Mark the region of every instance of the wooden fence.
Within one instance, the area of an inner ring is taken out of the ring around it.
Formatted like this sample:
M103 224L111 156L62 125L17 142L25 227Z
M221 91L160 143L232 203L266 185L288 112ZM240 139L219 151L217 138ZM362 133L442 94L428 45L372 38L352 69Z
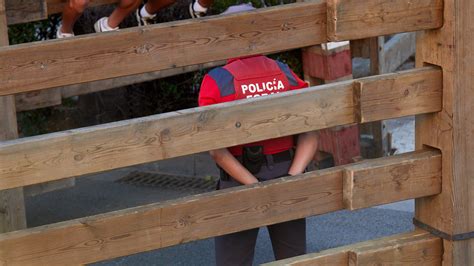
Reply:
M361 265L391 263L432 265L441 264L469 265L474 263L474 239L456 241L443 236L465 236L474 229L474 184L469 153L474 147L469 138L474 130L471 116L474 51L470 27L473 23L474 4L467 0L367 0L362 4L355 0L329 0L292 4L237 14L133 28L111 33L95 34L68 39L0 47L0 137L5 140L0 142L0 197L5 208L3 219L14 226L0 226L6 233L0 235L0 264L10 265L41 264L85 264L290 220L344 209L353 210L417 197L416 218L428 232L419 230L392 237L325 251L274 263L295 264ZM179 111L96 126L20 139L12 127L16 111L13 95L88 82L116 79L135 74L171 70L250 54L271 53L333 41L358 39L419 30L428 30L419 37L417 69L340 82L272 96ZM159 160L245 143L342 125L383 120L417 114L417 152L375 159L242 187L137 207L39 227L19 230L25 224L12 222L21 208L21 187ZM0 44L6 45L7 19L10 24L38 19L58 11L59 0L28 1L0 1ZM94 1L98 4L116 1ZM433 228L446 234L438 234Z

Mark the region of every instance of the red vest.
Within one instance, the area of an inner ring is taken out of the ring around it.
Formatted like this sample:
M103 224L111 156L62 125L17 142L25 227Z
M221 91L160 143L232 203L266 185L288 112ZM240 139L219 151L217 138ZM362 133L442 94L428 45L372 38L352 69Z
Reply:
M290 90L291 86L297 86L298 82L287 65L263 56L255 56L231 60L226 66L212 70L209 74L216 82L220 92L221 97L233 95L235 100L257 97L278 93ZM231 147L228 149L233 155L237 156L242 155L242 146L263 146L264 154L275 154L292 148L294 144L292 136L288 136Z

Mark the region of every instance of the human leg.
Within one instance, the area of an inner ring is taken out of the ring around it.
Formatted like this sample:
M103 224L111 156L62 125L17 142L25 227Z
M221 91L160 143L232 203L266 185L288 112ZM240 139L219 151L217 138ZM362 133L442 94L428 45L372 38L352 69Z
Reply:
M208 8L212 5L213 1L214 0L193 0L190 5L189 8L190 17L195 18L206 16Z
M252 229L231 234L215 237L215 251L216 265L219 266L244 265L248 265L251 266L253 261L256 241L258 234L259 227L258 228Z
M175 3L177 1L175 0L149 0L144 6L144 7L148 13L152 14L156 14L158 12L162 9L167 7Z
M69 0L67 4L64 7L62 15L62 22L58 29L57 36L59 38L69 37L74 35L73 30L74 25L77 20L82 14L89 3L89 0Z
M162 9L167 7L175 3L177 1L175 0L149 0L149 1L139 7L136 12L136 18L139 26L141 26L153 24L157 13Z
M268 226L270 236L275 257L276 260L280 260L283 259L297 256L302 255L306 253L306 218L285 222Z
M118 27L121 22L130 14L135 10L137 9L141 2L141 0L121 0L117 7L115 9L109 17L108 19L108 23L109 27L114 28Z
M119 24L134 10L136 10L141 2L141 0L121 0L120 2L109 17L102 17L94 24L94 28L96 32L104 32L118 30L119 28Z

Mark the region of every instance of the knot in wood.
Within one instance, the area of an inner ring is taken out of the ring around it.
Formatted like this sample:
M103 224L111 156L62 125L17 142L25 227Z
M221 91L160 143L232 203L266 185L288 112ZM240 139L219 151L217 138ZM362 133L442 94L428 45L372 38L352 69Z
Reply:
M189 216L181 217L177 222L177 228L180 228L185 227L191 224L191 220L190 222L191 217L188 215Z
M287 31L291 30L291 27L290 27L288 22L286 22L281 25L281 30L283 31Z
M207 123L207 122L215 117L217 113L215 110L208 110L210 111L203 112L199 114L198 119L198 123L201 124Z
M82 154L78 154L74 156L74 160L76 161L80 161L84 159L84 156Z
M160 138L162 142L165 141L169 141L171 139L170 135L170 131L169 129L165 129L161 131L160 134Z
M140 46L135 49L135 53L140 54L144 54L149 53L153 46L152 44L147 43L145 44L144 44Z
M83 245L88 247L102 245L104 242L104 240L100 239L93 239L95 240L91 240L84 243L85 244Z

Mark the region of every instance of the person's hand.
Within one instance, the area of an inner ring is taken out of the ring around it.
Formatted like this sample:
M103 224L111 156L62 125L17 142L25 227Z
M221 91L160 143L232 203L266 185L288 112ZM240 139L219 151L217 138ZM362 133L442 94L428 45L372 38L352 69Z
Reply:
M254 176L252 177L254 178L246 178L245 181L246 179L246 184L243 185L249 185L254 184L259 182L257 178Z

